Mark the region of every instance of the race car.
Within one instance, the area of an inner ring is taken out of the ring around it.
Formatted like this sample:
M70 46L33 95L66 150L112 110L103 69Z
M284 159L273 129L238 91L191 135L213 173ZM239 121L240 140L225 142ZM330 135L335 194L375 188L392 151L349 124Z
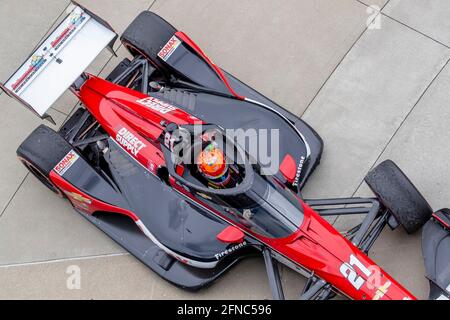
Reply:
M303 121L214 64L193 40L154 13L147 11L141 13L119 38L133 58L123 60L105 80L84 71L105 46L111 48L118 37L109 24L84 7L74 2L67 16L23 64L1 87L5 93L17 100L43 119L52 120L46 111L68 87L82 102L57 132L45 125L39 125L17 149L18 159L49 189L69 202L79 214L95 225L164 279L182 288L194 291L209 285L244 258L257 255L263 255L273 298L284 299L278 265L282 264L307 277L307 283L298 296L304 300L323 300L332 298L339 294L352 299L371 300L389 299L412 300L414 296L366 255L386 225L393 229L401 225L410 234L423 227L423 249L427 274L431 286L430 299L450 299L450 209L435 212L400 169L391 161L385 161L368 173L365 180L374 193L374 198L353 198L310 200L302 198L301 190L320 161L324 144L318 134ZM337 231L325 218L331 216L365 214L362 223L343 233Z

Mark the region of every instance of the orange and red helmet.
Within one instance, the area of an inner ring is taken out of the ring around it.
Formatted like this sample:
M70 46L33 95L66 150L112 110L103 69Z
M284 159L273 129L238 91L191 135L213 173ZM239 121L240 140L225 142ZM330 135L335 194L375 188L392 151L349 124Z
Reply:
M211 143L200 153L197 159L197 165L199 170L206 178L215 180L220 178L224 176L227 172L228 166L226 162L226 158L223 151L212 143Z

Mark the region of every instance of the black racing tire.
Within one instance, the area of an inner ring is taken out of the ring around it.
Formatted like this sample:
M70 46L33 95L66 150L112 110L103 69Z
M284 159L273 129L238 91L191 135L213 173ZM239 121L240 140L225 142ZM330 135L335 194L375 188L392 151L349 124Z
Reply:
M431 218L433 211L429 204L409 179L394 162L390 160L386 160L379 165L367 174L365 181L380 201L393 215L400 224L401 224L408 234L412 234L418 230Z
M59 188L51 181L49 176L54 167L67 155L72 148L71 145L52 129L44 125L41 125L33 131L19 147L16 152L19 159L24 165L36 178L53 192L63 197L63 194Z
M121 40L123 44L133 56L142 55L148 58L155 65L160 68L164 68L158 58L158 54L161 50L168 42L177 31L177 29L155 13L148 11L144 11L136 17L134 21L130 24L121 36Z

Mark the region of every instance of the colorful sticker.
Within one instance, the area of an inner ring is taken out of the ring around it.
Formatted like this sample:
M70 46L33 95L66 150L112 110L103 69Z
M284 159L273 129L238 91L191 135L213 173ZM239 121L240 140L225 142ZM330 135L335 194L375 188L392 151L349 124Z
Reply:
M383 285L377 288L377 291L372 300L379 300L384 297L386 293L387 293L390 286L391 286L391 282L389 281L385 281L387 282Z
M68 27L53 41L51 42L51 46L52 46L54 50L58 50L75 31L78 26L82 24L82 23L86 18L86 16L81 12L73 12L71 16L70 17L70 23Z
M71 150L54 168L55 172L59 174L60 176L64 175L65 172L79 159L79 155L73 150Z
M174 35L162 49L158 54L158 55L163 61L167 61L170 57L175 51L179 46L181 43L181 41L175 36Z
M71 192L65 191L65 193L72 201L72 205L73 203L74 207L83 211L90 212L90 205L92 204L92 200L83 196L83 195L73 192Z
M88 205L92 204L92 200L83 196L83 195L73 192L66 192L67 195L74 200L79 202L81 203L90 204Z
M15 93L19 92L25 85L37 72L46 62L47 61L44 57L43 55L36 55L36 54L31 57L30 66L20 78L18 78L16 82L11 85L13 86L11 86Z

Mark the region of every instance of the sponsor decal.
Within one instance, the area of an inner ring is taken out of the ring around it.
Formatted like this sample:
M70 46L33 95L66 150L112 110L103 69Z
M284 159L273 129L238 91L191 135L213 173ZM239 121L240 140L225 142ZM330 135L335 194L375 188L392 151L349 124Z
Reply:
M162 114L167 114L167 113L172 111L177 110L177 108L168 103L159 100L159 99L152 97L147 97L149 98L140 99L136 101L136 102L149 108Z
M73 150L72 150L54 167L54 171L60 175L61 176L63 176L66 171L79 159L79 155Z
M300 159L296 174L295 179L293 183L294 188L295 187L298 186L300 177L302 172L302 171L306 158L302 156Z
M80 194L73 192L67 192L66 194L74 200L79 202L88 204L92 204L92 203L91 199L85 197Z
M36 73L42 66L46 63L47 59L45 59L43 55L35 55L37 54L33 55L30 62L30 66L24 74L19 78L18 78L16 82L11 86L15 93L19 92L25 85Z
M51 42L52 48L53 46L54 50L58 50L75 31L78 26L86 19L86 16L81 12L74 12L70 17L70 24L55 40Z
M65 191L65 194L71 199L74 206L79 209L85 211L90 211L90 206L92 203L91 199L87 198L80 194L73 192L69 192Z
M181 41L175 36L174 35L162 49L158 54L158 55L163 61L167 61L170 57L175 51L179 46L181 43Z
M388 281L386 283L378 288L377 287L377 292L373 298L373 300L380 300L386 294L388 290L391 285L391 283L392 282Z
M245 241L241 243L236 245L232 246L224 251L223 251L219 253L215 254L215 258L218 260L223 257L232 253L233 253L238 250L246 246L247 244L247 242Z
M78 209L83 211L88 212L90 211L90 209L89 205L80 202L74 201L73 204L74 207Z
M116 137L116 141L124 148L133 155L137 156L142 149L146 147L146 145L137 137L132 133L130 132L125 128L122 128L117 132Z
M360 290L363 285L366 281L364 277L369 277L372 275L372 271L361 262L355 255L351 254L348 262L343 263L340 267L340 271L343 276L348 280L351 285L355 287L356 290Z

